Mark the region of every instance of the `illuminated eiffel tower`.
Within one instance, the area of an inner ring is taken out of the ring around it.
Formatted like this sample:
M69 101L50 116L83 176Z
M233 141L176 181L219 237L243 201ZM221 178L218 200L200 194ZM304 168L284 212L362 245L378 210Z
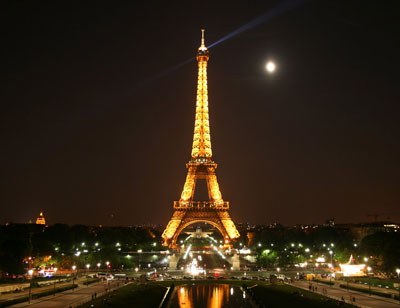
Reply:
M219 187L215 171L217 165L212 159L212 154L210 134L208 104L207 75L207 64L209 57L209 53L204 43L204 29L202 33L201 45L198 49L197 55L198 67L198 78L197 89L196 110L193 143L191 155L191 159L186 165L188 172L182 193L179 201L174 201L174 213L162 235L164 241L163 246L176 247L176 242L179 235L186 227L194 223L203 222L209 223L219 230L225 239L225 245L229 245L232 239L238 238L240 235L235 226L228 212L229 208L229 202L223 200ZM207 183L209 201L193 201L196 183L198 179L205 179Z

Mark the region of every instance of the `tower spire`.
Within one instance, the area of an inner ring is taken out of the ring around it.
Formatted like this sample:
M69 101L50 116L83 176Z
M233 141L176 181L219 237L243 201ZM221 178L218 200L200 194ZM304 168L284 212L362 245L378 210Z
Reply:
M202 33L201 46L200 48L206 48L205 45L204 38L204 34L205 30L203 29L201 29Z
M209 58L209 54L204 41L204 29L202 29L201 45L198 49L197 55L198 67L198 80L197 87L196 106L196 110L194 132L192 151L191 155L193 160L200 158L211 160L212 154L209 123L208 102L207 73L207 62Z

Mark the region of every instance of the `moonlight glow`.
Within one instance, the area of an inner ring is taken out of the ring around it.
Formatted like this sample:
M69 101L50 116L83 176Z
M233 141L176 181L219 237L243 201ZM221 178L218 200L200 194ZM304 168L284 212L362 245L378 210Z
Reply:
M276 66L274 62L269 61L266 65L265 68L266 66L266 70L270 73L274 72L276 70Z

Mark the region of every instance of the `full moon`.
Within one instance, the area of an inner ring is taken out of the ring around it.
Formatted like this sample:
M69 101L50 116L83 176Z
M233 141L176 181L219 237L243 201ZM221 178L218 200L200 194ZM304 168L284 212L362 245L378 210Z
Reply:
M274 63L270 61L266 64L266 70L271 73L275 71L276 67L275 63Z

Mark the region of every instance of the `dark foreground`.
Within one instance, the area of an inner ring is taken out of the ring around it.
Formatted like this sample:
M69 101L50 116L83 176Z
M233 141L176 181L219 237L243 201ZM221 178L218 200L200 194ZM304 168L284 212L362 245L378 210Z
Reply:
M238 293L241 289L241 296L245 297L243 301L237 301L237 299L229 303L229 307L241 307L240 302L250 305L250 300L261 307L265 306L270 308L279 307L313 308L348 307L355 307L354 306L327 298L320 295L296 288L289 285L271 285L265 282L237 281L221 281L177 282L151 282L144 285L138 283L134 283L80 306L81 308L132 307L159 307L168 287L175 285L175 291L171 294L170 307L200 307L201 303L196 301L205 302L200 296L189 298L187 293L184 302L178 293L190 289L192 294L196 294L195 289L199 286L199 291L204 290L204 285L208 285L212 286L217 285L221 286L225 285L230 287L218 288L218 292L228 292L229 294L222 293L217 296L213 295L215 305L211 306L216 308L223 307L223 300L218 299L228 296L232 292L230 286L234 287L234 292ZM244 294L242 290L248 288ZM236 300L239 305L235 305Z

